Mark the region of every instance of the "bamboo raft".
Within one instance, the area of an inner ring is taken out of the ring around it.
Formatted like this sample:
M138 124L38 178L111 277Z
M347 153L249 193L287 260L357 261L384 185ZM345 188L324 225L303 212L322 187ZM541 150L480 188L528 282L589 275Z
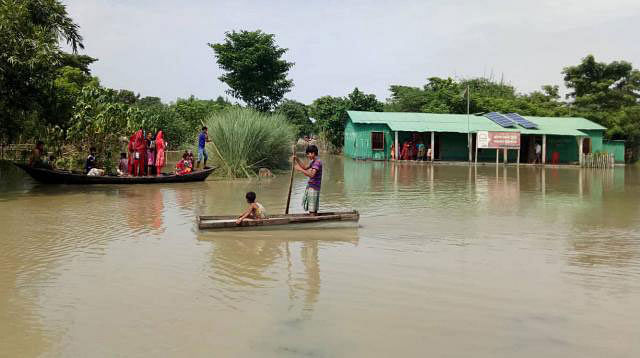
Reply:
M254 229L277 226L305 224L338 223L358 223L360 214L355 211L333 212L318 213L315 217L307 214L287 214L275 215L265 219L245 219L240 225L236 224L237 216L198 216L198 225L199 229L235 230L240 229Z

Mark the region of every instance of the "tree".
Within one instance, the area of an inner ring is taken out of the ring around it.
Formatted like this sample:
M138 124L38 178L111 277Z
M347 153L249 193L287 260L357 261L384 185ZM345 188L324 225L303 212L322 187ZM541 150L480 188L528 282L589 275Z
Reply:
M276 106L293 86L293 81L286 78L289 70L295 63L284 61L282 57L288 49L278 47L275 43L275 36L261 31L247 31L243 30L239 32L227 32L224 43L208 44L213 50L218 63L222 70L226 71L219 79L231 88L227 91L233 97L243 101L249 106L261 111L268 111Z
M73 108L76 103L76 100L85 86L100 87L99 79L86 73L81 68L65 66L57 70L57 76L54 80L51 89L46 98L48 101L44 102L41 110L41 114L46 124L59 127L65 130L69 127L73 114Z
M633 160L637 159L640 142L640 71L633 68L632 64L625 61L614 61L610 63L597 62L593 55L587 55L578 65L565 67L563 71L565 84L571 91L566 97L574 100L570 105L575 113L607 127L606 136L613 139L627 140L627 147L633 149Z
M7 139L11 136L21 132L25 121L37 118L35 114L42 105L49 101L48 94L64 56L58 41L63 40L70 45L74 53L83 46L78 27L67 14L65 6L56 0L2 0L0 4L0 139Z
M102 156L107 171L113 170L116 156L121 151L121 137L128 138L136 130L148 126L148 116L140 109L122 102L119 97L118 91L99 87L86 86L82 90L74 107L73 124L67 132L67 141L76 147L79 152L85 152L94 145Z
M61 60L61 66L67 66L79 69L87 75L90 75L91 73L89 66L99 60L86 55L81 55L74 53L62 53Z
M347 110L370 111L383 111L384 105L376 99L375 95L371 94L366 94L356 88L346 97L337 97L325 96L314 100L310 107L310 113L311 117L315 118L317 125L322 135L331 145L333 150L338 151L342 146L344 142L344 131L348 117Z
M147 96L139 99L136 103L136 105L144 109L151 107L163 106L164 105L159 97Z
M306 105L297 101L285 99L277 108L275 112L283 114L290 123L295 126L298 138L306 135L310 135L313 131L313 124L309 117L309 112Z
M431 77L423 87L419 88L395 85L390 87L391 95L385 107L385 111L408 112L443 113L452 113L463 114L467 113L467 99L465 94L466 88L470 90L469 113L498 111L503 112L516 112L523 115L551 116L566 115L570 111L563 103L558 101L558 86L543 86L543 92L535 91L528 95L518 94L513 86L503 83L499 83L483 78L466 79L458 81L448 78Z
M596 62L593 55L587 55L578 66L565 67L563 71L566 86L572 90L566 97L574 99L573 107L596 110L618 110L626 106L631 106L638 103L640 86L640 72L634 69L630 63L623 61L616 61L609 63Z

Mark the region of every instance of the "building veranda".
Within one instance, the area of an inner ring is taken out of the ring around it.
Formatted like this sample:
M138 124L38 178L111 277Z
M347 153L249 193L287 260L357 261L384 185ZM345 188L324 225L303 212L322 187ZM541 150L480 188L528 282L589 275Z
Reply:
M562 164L579 164L582 158L580 154L601 153L611 153L617 163L624 163L624 141L605 141L603 137L606 128L596 123L580 117L538 117L513 115L521 121L506 124L489 118L491 114L479 115L419 113L372 112L348 111L348 120L345 128L344 151L345 155L354 159L494 162L500 157L500 162L519 163ZM506 146L499 149L493 146L486 147L486 137L488 133L490 138L511 137L518 140L506 150ZM498 113L498 118L505 115Z

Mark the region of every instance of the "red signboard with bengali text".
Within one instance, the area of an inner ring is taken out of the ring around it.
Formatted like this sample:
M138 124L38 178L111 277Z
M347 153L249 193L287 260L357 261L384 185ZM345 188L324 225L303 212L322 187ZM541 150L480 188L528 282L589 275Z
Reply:
M520 132L505 132L483 131L477 131L477 148L483 148L498 149L502 148L511 149L520 149Z

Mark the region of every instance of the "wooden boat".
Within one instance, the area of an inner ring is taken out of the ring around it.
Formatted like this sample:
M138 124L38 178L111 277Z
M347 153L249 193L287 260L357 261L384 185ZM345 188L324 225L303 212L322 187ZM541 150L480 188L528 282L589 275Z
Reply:
M137 177L131 176L90 176L83 174L59 170L53 170L42 168L34 168L24 164L14 163L17 166L22 169L34 179L39 182L47 184L76 184L80 185L95 184L146 184L169 183L179 183L200 181L204 181L216 168L208 168L201 170L197 170L191 173L183 175L177 175L173 174L157 176L141 176Z
M288 214L274 215L264 219L246 219L240 225L236 224L237 216L198 216L198 225L199 229L216 229L221 230L252 229L285 225L310 224L333 223L341 222L348 223L357 223L359 220L359 212L355 211L317 213L319 214L313 216L306 214Z

